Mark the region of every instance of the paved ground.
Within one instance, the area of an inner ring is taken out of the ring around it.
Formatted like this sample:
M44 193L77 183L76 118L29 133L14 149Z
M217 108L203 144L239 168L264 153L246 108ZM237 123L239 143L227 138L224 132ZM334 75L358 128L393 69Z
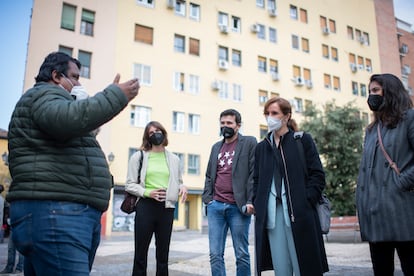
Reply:
M330 272L326 273L327 276L373 276L370 259L368 245L360 242L354 233L339 232L337 233L331 233L325 243L328 260L330 267ZM170 254L169 267L171 276L183 276L210 275L208 248L208 235L193 231L188 230L184 231L174 231L172 237L170 249ZM97 252L97 254L91 276L118 276L131 275L133 259L133 233L115 233L109 238L103 238ZM235 275L235 262L231 242L231 237L227 239L225 256L227 275ZM148 260L148 276L155 275L155 267L154 244L151 244ZM7 239L4 244L0 244L0 271L4 268L6 262L7 252ZM252 263L252 271L254 266L254 257L253 236L252 234L250 248ZM399 266L398 259L396 263L397 270L394 276L403 276ZM266 276L274 275L273 272L266 272L262 274Z

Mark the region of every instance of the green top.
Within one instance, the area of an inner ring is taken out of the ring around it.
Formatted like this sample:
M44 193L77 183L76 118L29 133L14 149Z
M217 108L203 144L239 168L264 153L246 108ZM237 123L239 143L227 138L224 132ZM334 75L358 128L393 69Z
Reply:
M150 152L148 159L147 171L145 178L145 188L144 196L149 198L151 191L158 189L167 189L169 180L169 169L166 161L166 157L164 152Z

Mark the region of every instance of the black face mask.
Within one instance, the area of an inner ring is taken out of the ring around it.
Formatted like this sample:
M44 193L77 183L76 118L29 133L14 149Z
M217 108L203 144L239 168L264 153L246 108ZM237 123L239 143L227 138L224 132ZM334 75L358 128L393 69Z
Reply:
M235 130L232 128L224 126L225 127L221 127L221 136L222 134L224 138L230 138L234 136L235 134Z
M376 94L370 94L367 101L369 108L373 111L378 111L380 108L383 102L383 96Z
M165 137L164 136L162 132L156 132L150 136L149 139L150 143L153 145L161 145L163 142Z

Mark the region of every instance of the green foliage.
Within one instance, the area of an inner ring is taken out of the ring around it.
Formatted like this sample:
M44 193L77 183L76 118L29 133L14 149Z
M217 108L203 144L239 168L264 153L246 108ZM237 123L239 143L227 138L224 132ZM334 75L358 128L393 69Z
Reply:
M355 215L355 189L362 149L363 137L363 122L360 118L358 108L351 103L341 107L336 105L334 101L325 104L323 112L319 110L313 105L309 106L304 113L304 120L301 126L301 129L311 134L315 141L323 164L326 175L326 187L325 192L332 203L333 212L333 216Z

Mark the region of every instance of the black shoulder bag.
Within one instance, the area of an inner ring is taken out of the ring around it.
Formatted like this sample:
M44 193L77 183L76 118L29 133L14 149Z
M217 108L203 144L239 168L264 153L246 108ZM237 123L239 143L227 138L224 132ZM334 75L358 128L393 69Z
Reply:
M124 199L120 207L120 209L124 212L128 214L130 214L135 211L135 207L137 199L137 196L131 194L125 191L124 198ZM143 160L143 152L144 151L140 150L141 155L138 169L138 175L137 182L139 185L140 180L140 176Z

